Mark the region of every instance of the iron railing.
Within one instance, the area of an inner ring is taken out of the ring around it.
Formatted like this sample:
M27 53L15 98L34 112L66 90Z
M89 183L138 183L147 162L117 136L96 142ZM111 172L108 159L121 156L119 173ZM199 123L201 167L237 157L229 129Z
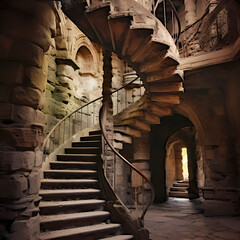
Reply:
M155 5L153 8L153 14L162 21L165 27L169 32L175 41L175 44L177 44L180 36L181 30L181 25L179 17L176 9L174 5L171 0L157 0ZM170 7L171 11L167 11L167 7ZM161 14L156 14L159 12L161 8Z
M111 142L108 138L105 128L106 114L105 106L104 103L100 110L99 115L99 123L103 138L104 142L103 152L108 152L110 147L113 154L110 165L109 167L109 162L106 158L104 161L105 169L104 173L114 191L117 193L121 200L127 208L139 218L143 225L143 220L146 213L148 209L152 203L155 197L155 193L153 185L147 176L137 168L116 150ZM122 174L118 175L116 171L120 169L124 170L125 176ZM125 195L121 194L122 186L126 187L124 191ZM118 162L122 162L123 164L121 167L117 166ZM129 193L127 198L126 193ZM103 154L109 156L109 152L108 154ZM110 170L111 174L108 174Z
M101 96L80 107L71 113L66 116L62 119L53 127L44 140L42 147L43 153L43 162L46 160L47 156L53 152L62 144L69 140L77 133L82 131L82 130L97 124L99 123L99 111L102 104L102 96ZM117 114L132 103L136 101L141 97L143 90L140 90L141 94L140 95L136 95L137 88L131 88L132 84L137 81L140 81L139 77L136 77L126 85L112 92L112 95L114 107L114 114ZM143 89L142 81L138 87L138 88Z

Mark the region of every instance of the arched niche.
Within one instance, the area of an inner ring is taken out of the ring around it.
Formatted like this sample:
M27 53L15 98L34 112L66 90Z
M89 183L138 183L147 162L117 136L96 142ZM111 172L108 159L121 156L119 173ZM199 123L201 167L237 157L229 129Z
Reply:
M76 54L76 61L80 69L79 71L83 74L93 74L94 76L94 67L93 69L94 63L94 59L92 54L89 49L85 46L81 46L78 50Z

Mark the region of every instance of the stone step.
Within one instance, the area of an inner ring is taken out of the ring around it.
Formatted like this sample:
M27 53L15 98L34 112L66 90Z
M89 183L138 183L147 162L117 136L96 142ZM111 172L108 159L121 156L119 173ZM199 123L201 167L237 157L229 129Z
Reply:
M133 128L140 129L138 130L150 132L151 130L150 124L149 126L147 123L146 123L138 120L134 118L130 119L128 119L123 121L123 124L129 125Z
M57 156L57 160L60 161L88 161L93 162L97 160L98 158L98 154L60 154L58 155Z
M169 197L173 197L184 198L188 198L189 196L188 192L182 192L174 191L170 191L169 193Z
M88 136L80 137L80 141L101 141L101 137L103 136L100 135L90 135L92 136Z
M118 142L129 143L127 144L132 144L132 137L128 135L125 135L121 133L117 132L115 132L114 135L114 141Z
M98 147L74 147L70 148L65 148L65 153L68 154L96 154L100 152L100 148Z
M129 240L133 239L133 236L131 235L116 235L118 236L114 236L105 238L98 239L101 240Z
M172 187L171 186L170 191L176 191L187 192L187 187Z
M41 188L44 189L57 189L66 188L70 189L81 188L94 188L98 187L98 180L92 179L67 179L69 180L63 179L43 179L41 182Z
M188 183L189 185L189 180L178 180L177 183Z
M44 177L47 178L65 179L76 179L87 178L96 179L97 175L97 171L93 170L47 170L45 171L44 172Z
M101 130L93 130L95 131L91 131L90 130L89 135L101 135Z
M78 227L92 225L100 223L106 221L109 217L110 213L105 211L92 211L90 212L72 213L43 216L41 217L40 224L41 231L52 230L56 230L63 229L71 227Z
M114 131L117 132L119 132L130 136L137 137L141 137L141 131L130 127L125 125L115 125L114 127Z
M95 225L87 226L83 227L73 228L62 230L44 232L40 234L40 240L78 240L83 239L85 240L90 239L88 240L98 239L103 237L109 234L111 234L115 232L120 228L120 224L99 224Z
M189 187L189 184L187 183L175 183L174 182L173 187Z
M50 165L51 169L79 169L84 170L89 169L87 170L93 169L97 169L97 163L95 162L81 162L61 161L52 161L54 162L50 162Z
M73 199L77 200L98 198L100 195L100 190L98 189L94 189L88 188L90 189L65 189L47 190L40 190L40 195L44 201L66 200L70 200L68 199L75 200Z
M105 200L93 199L88 199L87 200L83 200L63 201L41 201L39 206L40 208L40 214L43 215L48 215L65 213L78 212L85 212L97 210L102 210L105 203Z
M148 111L138 110L137 111L131 112L129 115L129 117L133 117L138 118L143 121L149 124L160 124L160 118L155 115L152 114L147 112Z
M72 147L100 147L101 143L101 141L86 141L82 142L72 142Z

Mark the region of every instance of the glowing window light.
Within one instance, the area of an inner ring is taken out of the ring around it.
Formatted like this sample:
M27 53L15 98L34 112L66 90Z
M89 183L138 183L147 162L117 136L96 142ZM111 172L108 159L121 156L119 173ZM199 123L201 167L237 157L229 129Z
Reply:
M182 172L184 180L187 180L188 178L188 161L187 152L187 148L182 148L182 155L181 153L182 157L182 171L184 172Z

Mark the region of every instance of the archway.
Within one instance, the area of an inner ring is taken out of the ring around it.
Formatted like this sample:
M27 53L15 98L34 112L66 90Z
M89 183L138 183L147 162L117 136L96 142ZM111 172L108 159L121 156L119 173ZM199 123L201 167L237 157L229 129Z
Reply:
M182 159L181 152L183 147L187 148L189 177L188 198L195 198L199 196L198 182L203 181L204 177L202 173L202 165L197 162L201 160L197 152L196 143L196 131L191 121L182 115L178 114L173 114L175 115L161 118L161 125L156 125L152 127L151 136L151 152L150 167L152 174L152 181L155 187L156 193L156 202L163 202L167 200L169 195L169 191L174 182L178 180L184 181L184 177L182 175ZM199 172L201 172L201 176L199 179Z

